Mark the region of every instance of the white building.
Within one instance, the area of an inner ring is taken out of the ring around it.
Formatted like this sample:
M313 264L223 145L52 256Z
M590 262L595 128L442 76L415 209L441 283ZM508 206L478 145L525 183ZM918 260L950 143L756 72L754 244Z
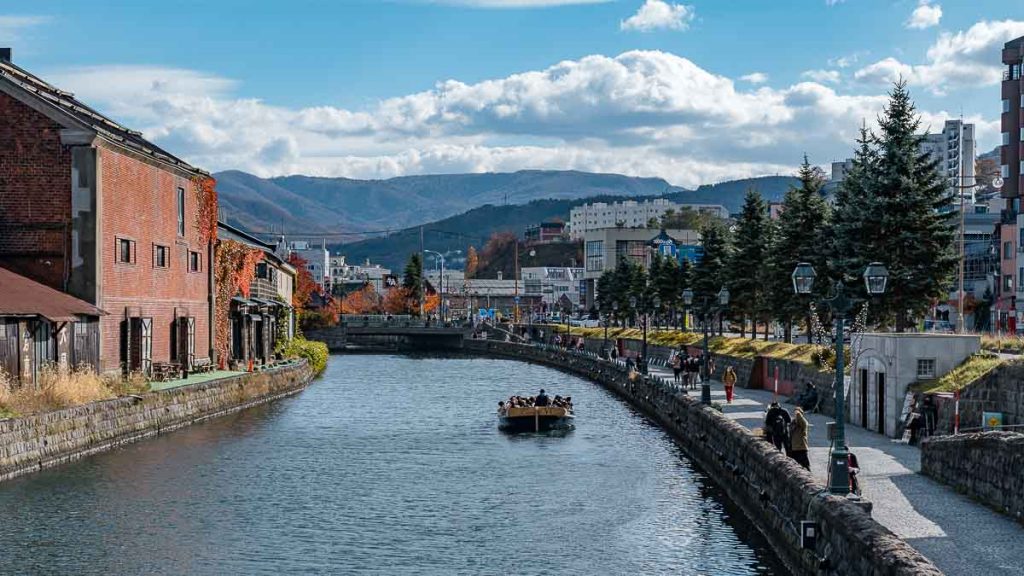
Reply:
M574 309L581 304L582 287L584 272L583 268L577 267L522 267L521 274L524 294L531 296L540 296L541 302L549 307L555 306L563 295L569 299Z
M928 153L933 159L939 162L939 172L947 182L952 193L956 196L960 190L960 186L974 185L976 152L976 148L973 124L966 124L959 120L947 120L941 133L926 134L921 145L922 152ZM963 189L964 203L968 206L973 206L975 199L973 189ZM955 204L959 207L959 200L955 200Z
M912 333L866 333L859 336L859 342L853 351L853 363L850 379L848 421L867 429L876 431L890 437L896 437L906 414L908 387L919 381L936 379L946 374L980 349L980 336Z
M330 291L330 272L329 253L326 247L326 240L322 240L321 247L316 247L307 241L292 241L289 245L289 254L296 254L307 261L307 268L318 286L325 291Z
M332 284L344 285L349 284L370 284L378 294L382 294L386 290L388 278L392 276L391 270L378 264L371 264L368 259L363 265L348 264L344 255L338 254L329 258L329 267Z
M641 228L646 227L651 218L660 219L670 210L677 212L687 209L710 214L724 219L729 217L728 209L722 205L712 204L678 204L662 198L657 198L641 202L629 201L610 203L591 203L575 207L570 212L570 237L575 240L583 239L587 232L610 228Z

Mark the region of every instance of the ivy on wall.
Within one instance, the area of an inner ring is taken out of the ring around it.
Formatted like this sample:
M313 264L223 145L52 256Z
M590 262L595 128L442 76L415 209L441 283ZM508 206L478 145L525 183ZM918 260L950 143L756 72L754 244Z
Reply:
M209 175L197 175L192 178L192 184L197 207L196 225L203 242L207 244L216 241L218 209L218 201L215 186L217 181Z
M256 266L264 257L262 251L233 240L223 240L216 243L214 275L216 291L215 322L215 346L220 366L224 367L230 354L231 339L230 326L230 312L231 300L236 294L248 298L256 272Z

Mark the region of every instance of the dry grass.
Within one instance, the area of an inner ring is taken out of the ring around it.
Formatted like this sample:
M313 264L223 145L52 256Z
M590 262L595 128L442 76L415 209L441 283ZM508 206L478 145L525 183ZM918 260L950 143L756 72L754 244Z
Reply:
M9 417L62 409L125 395L149 391L149 384L140 375L133 375L126 379L119 377L103 377L84 367L71 370L47 366L38 371L37 386L29 385L20 386L8 375L0 373L0 417Z
M964 362L945 375L940 378L916 383L912 387L914 391L926 393L937 392L949 392L963 388L982 377L1005 362L1005 360L993 354L982 352L968 357Z
M981 337L981 345L982 349L992 352L1021 354L1024 350L1024 338L1018 337L997 337L983 334Z

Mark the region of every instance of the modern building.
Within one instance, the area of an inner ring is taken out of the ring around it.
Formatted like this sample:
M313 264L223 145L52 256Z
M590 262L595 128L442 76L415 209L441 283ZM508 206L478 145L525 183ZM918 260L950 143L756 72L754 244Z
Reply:
M842 182L853 167L853 159L845 159L847 160L831 162L831 181L837 183Z
M693 230L659 230L643 228L606 228L586 232L584 239L584 292L583 297L585 308L590 309L595 303L597 279L606 272L614 270L620 260L625 259L648 268L655 252L664 252L665 248L664 244L656 245L655 240L666 234L674 243L673 250L677 258L687 257L693 260L700 245L700 233Z
M395 284L395 278L389 268L385 268L378 264L371 264L368 259L361 265L348 263L344 255L338 254L329 258L329 268L332 288L332 292L336 295L342 295L361 288L367 284L371 285L378 294L383 294L387 289Z
M954 197L954 209L959 209L960 201L959 194L963 193L963 204L971 208L975 202L973 188L962 188L975 185L975 167L976 155L975 128L973 124L966 124L959 120L946 120L942 132L925 134L920 149L938 163L938 171L948 185L950 192Z
M99 318L107 314L89 303L0 267L0 372L24 385L36 382L40 369L50 363L63 368L87 366L98 371L100 353Z
M670 210L677 212L688 209L712 215L724 219L729 217L728 209L724 205L710 204L677 204L661 197L640 202L632 200L612 203L591 203L573 208L570 212L570 235L573 240L582 240L590 231L612 228L646 228L651 218L659 220Z
M908 397L908 388L917 382L932 380L942 377L980 349L980 337L976 335L893 333L865 333L859 337L859 341L852 349L848 421L859 426L895 438L901 431L901 425L911 407Z
M528 226L525 231L524 238L527 243L536 244L542 244L567 241L569 239L566 229L566 223L559 220L554 220Z
M331 275L330 254L326 247L326 240L322 238L320 247L316 247L313 243L303 240L292 241L288 246L288 255L294 254L305 260L307 268L319 288L326 293L331 291Z
M249 295L236 294L232 299L230 313L231 360L245 364L251 359L257 366L271 361L274 345L279 337L293 338L295 329L295 317L292 301L297 270L276 253L274 246L223 222L218 222L218 240L233 240L257 249L263 253L263 260L257 264Z
M582 296L585 290L583 268L575 267L555 267L542 266L538 267L522 267L521 274L523 293L532 297L539 296L541 305L545 310L555 308L560 302L569 304L574 311L582 302Z
M99 319L99 368L103 372L134 371L152 374L154 363L209 361L213 358L213 316L212 231L202 232L207 207L216 200L214 192L199 185L210 176L148 141L139 132L118 124L81 100L10 62L10 50L1 50L0 61L0 265L51 288L69 294L108 313Z
M517 302L521 316L529 311L539 309L541 302L540 295L529 295L524 293L524 283L513 279L476 279L452 278L446 283L444 297L450 303L448 310L450 316L455 318L464 317L475 317L480 309L493 310L505 317L513 317Z
M1024 218L1021 214L1020 205L1021 194L1024 189L1024 148L1021 144L1024 139L1024 100L1022 96L1022 69L1024 65L1024 36L1005 43L1001 56L1002 63L1005 67L1001 89L1001 121L1002 143L1000 150L1000 176L1002 180L1001 195L1005 202L999 234L1003 243L1008 242L1024 251L1024 241L1019 236L1019 231L1024 229ZM1008 259L1005 254L1001 264L1001 291L996 304L998 329L1015 333L1018 326L1022 325L1017 301L1024 295L1024 288L1014 280L1024 276L1024 259L1018 258L1019 252L1015 251Z
M972 310L989 295L995 295L999 289L997 285L1000 261L1004 253L1013 256L1017 249L1017 245L1003 246L995 234L999 227L1000 217L999 213L979 212L965 212L964 217L964 284L966 319L963 327L969 332L974 331L976 327L990 325L992 318L976 319ZM948 303L939 303L935 310L935 320L948 321L955 327L960 327L959 308L959 277L954 282Z

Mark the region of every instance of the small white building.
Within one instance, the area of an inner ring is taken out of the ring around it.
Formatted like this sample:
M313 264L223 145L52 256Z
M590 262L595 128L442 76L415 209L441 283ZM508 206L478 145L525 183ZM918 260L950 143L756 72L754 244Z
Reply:
M558 267L543 266L539 267L521 267L521 274L524 294L541 297L541 302L551 308L557 304L564 294L576 309L581 303L581 296L583 289L583 280L584 272L582 267Z
M980 349L980 336L924 333L868 333L855 336L848 392L848 422L895 438L899 430L909 387L919 381L936 379L946 374Z
M571 209L569 226L571 240L581 240L591 231L613 228L645 228L651 219L659 220L669 211L679 212L687 209L725 219L729 217L728 209L724 205L712 204L678 204L663 198L657 198L644 201L629 200L611 203L598 202L585 204Z
M330 273L329 252L326 247L326 241L323 239L319 248L307 241L294 241L290 243L288 250L289 254L294 253L307 261L307 268L317 285L322 289L326 291L330 291Z

